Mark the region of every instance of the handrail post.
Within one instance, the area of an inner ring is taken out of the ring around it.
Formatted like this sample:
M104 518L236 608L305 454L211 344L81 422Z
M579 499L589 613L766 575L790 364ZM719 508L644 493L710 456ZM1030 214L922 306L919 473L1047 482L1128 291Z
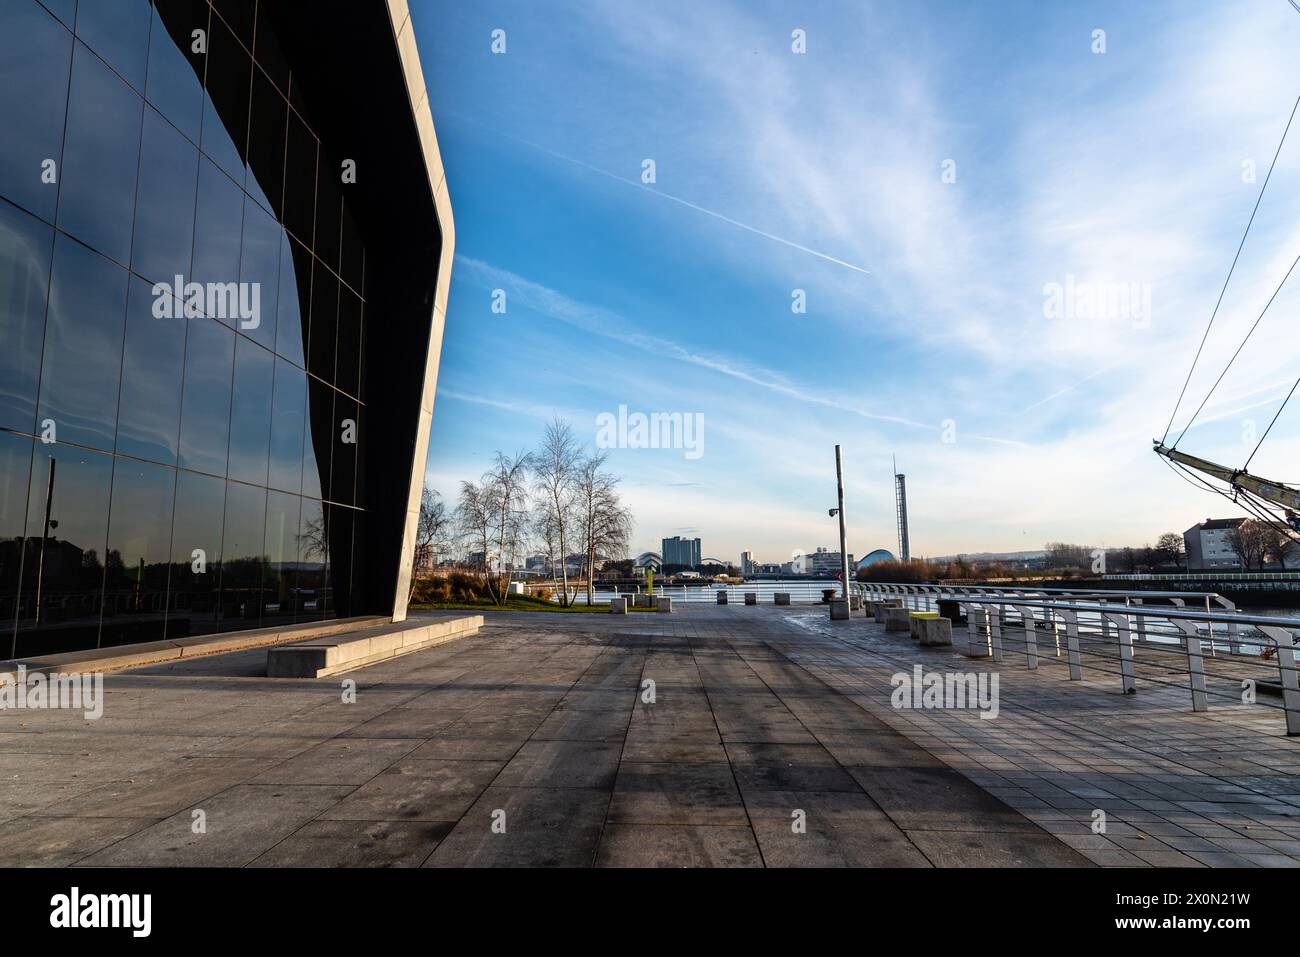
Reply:
M996 662L1002 662L1002 635L1001 630L1004 611L1004 606L1000 602L993 607L989 617L989 639L992 658Z
M1287 734L1291 736L1300 735L1300 684L1297 680L1294 639L1290 632L1280 626L1255 626L1268 637L1272 638L1276 644L1286 722Z
M1183 632L1187 653L1189 678L1194 712L1203 712L1209 710L1203 664L1202 645L1197 622L1178 619L1172 619L1173 623Z
M1069 675L1070 680L1081 680L1081 670L1079 640L1079 628L1077 611L1067 610L1062 612L1066 619L1067 648Z
M1038 669L1038 660L1034 611L1027 606L1018 606L1022 617L1025 638L1027 669L1032 670Z
M1147 640L1146 621L1144 616L1138 615L1136 624L1137 634L1137 639L1139 643L1143 643ZM1126 599L1126 604L1143 605L1143 600L1139 598L1134 598L1130 599Z
M1229 649L1231 654L1241 654L1240 628L1239 624L1231 621L1228 625ZM1235 613L1237 609L1234 602L1220 595L1215 594L1214 600L1230 613Z
M1113 613L1109 612L1104 614L1104 618L1110 618L1116 626L1121 669L1122 688L1124 694L1131 694L1136 693L1136 682L1130 624L1128 620L1128 616L1123 613Z

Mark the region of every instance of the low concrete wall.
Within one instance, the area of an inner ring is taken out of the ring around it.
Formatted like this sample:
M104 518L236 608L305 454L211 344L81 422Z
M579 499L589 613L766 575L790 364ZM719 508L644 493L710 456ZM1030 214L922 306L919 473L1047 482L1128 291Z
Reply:
M336 674L397 657L475 633L482 627L484 619L482 615L469 615L424 624L411 620L382 628L342 634L331 638L311 639L268 649L267 676L289 678L318 678Z
M351 618L196 636L179 639L140 643L12 660L0 663L0 674L15 675L18 665L23 665L28 673L80 673L105 672L282 643L289 641L335 634L381 625L390 621L385 616L360 616Z

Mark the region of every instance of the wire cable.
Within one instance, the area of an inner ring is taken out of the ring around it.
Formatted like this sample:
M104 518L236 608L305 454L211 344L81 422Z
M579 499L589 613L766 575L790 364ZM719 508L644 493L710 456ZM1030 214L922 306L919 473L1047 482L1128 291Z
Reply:
M1247 238L1257 212L1297 110L1300 106L1300 96L1298 96L1270 165L1268 173L1262 186L1217 301L1181 391L1162 438L1162 444L1167 438L1209 335ZM1180 434L1179 441L1186 432L1185 427ZM1177 448L1177 440L1172 447Z
M1237 359L1294 270L1300 262L1299 254L1289 268L1230 359L1196 410L1171 447L1176 450L1178 444L1193 424L1233 364Z
M1242 470L1246 469L1266 438L1298 387L1300 387L1300 377L1298 377L1272 419L1244 464Z

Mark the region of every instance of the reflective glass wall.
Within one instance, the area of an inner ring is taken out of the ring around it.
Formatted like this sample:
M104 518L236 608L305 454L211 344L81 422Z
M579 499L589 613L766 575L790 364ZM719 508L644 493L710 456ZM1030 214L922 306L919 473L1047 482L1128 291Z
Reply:
M0 355L0 656L41 653L326 618L364 603L351 568L364 530L357 465L364 427L365 250L346 191L343 163L314 132L308 90L298 88L268 19L254 0L5 0L0 5Z

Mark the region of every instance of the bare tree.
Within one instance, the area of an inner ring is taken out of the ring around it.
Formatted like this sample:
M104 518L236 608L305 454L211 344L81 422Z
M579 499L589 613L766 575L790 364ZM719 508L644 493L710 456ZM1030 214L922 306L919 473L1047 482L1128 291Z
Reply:
M1287 560L1295 546L1290 534L1277 525L1261 523L1261 532L1264 558L1275 560L1285 572Z
M1238 526L1227 531L1226 536L1228 543L1240 558L1247 572L1258 566L1262 568L1268 551L1267 526L1256 519L1246 519Z
M440 494L435 489L425 488L422 492L419 515L417 523L413 574L411 578L411 593L413 596L416 583L415 570L425 563L436 565L438 555L445 550L451 520Z
M461 536L469 547L483 556L482 570L486 571L489 553L491 549L492 523L489 491L485 484L462 481L456 513L456 520ZM492 588L490 577L488 589Z
M527 480L531 457L525 453L517 453L511 458L497 451L492 469L483 475L483 486L486 490L487 504L496 552L497 570L502 576L496 594L497 603L504 604L510 575L510 565L517 555L520 541L527 525L528 510ZM489 578L492 571L489 561Z
M633 524L630 512L621 503L617 492L618 478L603 470L606 457L601 452L582 460L578 469L576 484L577 518L584 548L587 579L587 605L592 604L595 563L599 554L621 557L625 555Z
M560 558L561 574L561 605L568 605L567 564L564 560L573 531L576 493L578 473L582 460L581 450L569 425L557 417L546 427L540 449L533 455L534 487L541 501L540 528L544 528L543 538L547 543L550 567L554 575L556 551Z
M1169 564L1173 564L1182 567L1185 562L1185 544L1183 536L1175 532L1162 533L1158 538L1155 545L1158 561Z

